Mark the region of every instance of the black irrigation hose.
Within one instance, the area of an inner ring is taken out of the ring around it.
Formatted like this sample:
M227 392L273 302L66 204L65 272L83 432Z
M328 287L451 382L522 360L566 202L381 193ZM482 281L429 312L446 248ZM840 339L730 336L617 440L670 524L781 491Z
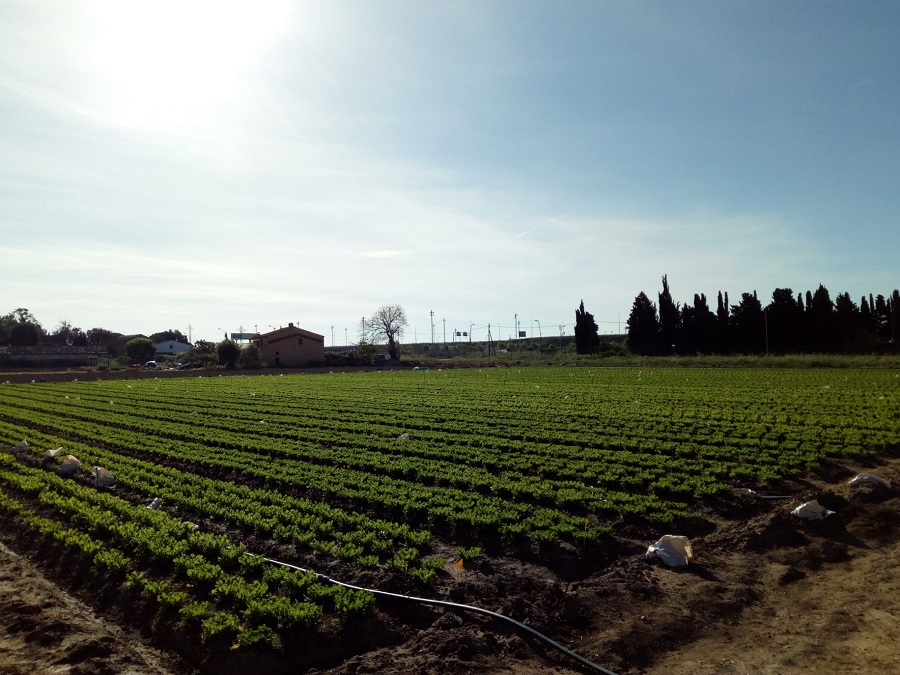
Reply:
M592 662L523 623L501 614L483 608L446 601L418 597L365 588L339 581L322 574L316 573L320 581L345 587L354 590L362 590L378 595L422 603L447 607L479 613L503 620L513 624L567 655L593 671L607 675L616 675L616 674ZM259 557L268 562L304 572L309 570L294 565L250 553L245 554L255 557Z

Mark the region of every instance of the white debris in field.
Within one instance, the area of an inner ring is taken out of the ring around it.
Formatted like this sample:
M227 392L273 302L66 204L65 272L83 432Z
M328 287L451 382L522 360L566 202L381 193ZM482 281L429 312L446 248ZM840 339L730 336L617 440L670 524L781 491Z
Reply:
M43 457L46 459L50 459L58 457L63 451L62 447L59 447L55 449L49 449L45 450Z
M72 473L77 470L81 463L77 458L72 455L67 455L58 469L58 473L65 474Z
M99 488L113 485L115 483L115 479L109 471L105 467L93 466L92 472L95 478L95 486Z
M807 520L822 520L835 512L828 509L820 505L817 500L811 500L794 509L791 513L795 516Z
M891 490L891 484L879 477L868 474L859 474L850 480L848 484L853 485L878 485Z
M28 445L27 440L23 439L21 442L9 448L9 451L14 454L24 452Z
M687 565L690 560L693 556L692 546L688 537L679 535L664 535L654 544L649 547L645 555L648 557L659 557L666 565L673 566L678 566Z
M161 500L157 497L156 496L146 508L152 510L156 510L160 508L161 506Z

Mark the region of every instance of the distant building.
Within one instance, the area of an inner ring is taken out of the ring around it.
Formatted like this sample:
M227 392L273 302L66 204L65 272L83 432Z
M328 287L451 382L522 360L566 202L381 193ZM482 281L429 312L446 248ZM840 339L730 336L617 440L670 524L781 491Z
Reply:
M192 346L189 344L173 340L168 340L155 344L155 352L158 355L173 354L183 354L189 352Z
M296 327L292 322L286 327L255 336L253 343L257 345L260 351L261 360L271 367L300 367L324 362L324 336Z
M0 366L9 367L36 367L40 368L94 366L98 365L100 357L108 356L107 348L103 346L71 346L38 345L23 347L14 347L0 346Z

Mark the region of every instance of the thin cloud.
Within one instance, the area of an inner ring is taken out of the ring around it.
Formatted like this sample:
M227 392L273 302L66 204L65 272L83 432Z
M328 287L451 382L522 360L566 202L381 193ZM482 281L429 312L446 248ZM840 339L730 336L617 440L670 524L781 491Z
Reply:
M410 251L396 250L373 250L371 251L366 251L359 253L360 256L370 258L392 258L407 255Z

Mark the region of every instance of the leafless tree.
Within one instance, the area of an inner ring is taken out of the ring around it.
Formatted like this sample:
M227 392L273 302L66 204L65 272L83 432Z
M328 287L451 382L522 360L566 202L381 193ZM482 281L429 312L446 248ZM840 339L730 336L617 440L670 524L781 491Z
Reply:
M372 343L387 342L389 354L392 360L399 360L399 343L403 330L408 324L404 308L399 305L383 305L369 318L363 317L360 323L360 340Z

